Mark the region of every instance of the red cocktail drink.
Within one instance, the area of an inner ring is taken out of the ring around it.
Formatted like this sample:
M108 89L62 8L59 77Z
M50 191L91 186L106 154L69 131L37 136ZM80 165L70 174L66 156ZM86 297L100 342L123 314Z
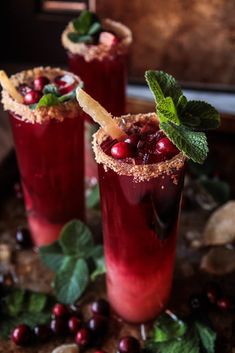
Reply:
M138 137L139 142L135 141L138 152L134 158L114 159L109 151L114 142L108 140L102 129L94 137L94 149L99 166L99 178L102 206L102 214L107 274L107 286L109 299L115 311L126 320L132 322L144 322L152 319L162 311L166 305L170 294L174 265L180 202L184 176L185 158L182 154L175 150L171 153L164 156L160 152L156 152L156 145L161 140L166 139L159 130L155 114L147 115L129 116L126 120L126 132ZM151 122L150 130L146 121Z
M9 115L13 134L21 177L28 220L34 242L38 246L51 243L57 239L61 229L66 222L74 218L84 219L84 150L83 143L84 133L83 129L84 125L81 111L74 100L68 101L57 106L43 107L37 111L31 110L28 106L21 104L14 105L9 96L4 93L5 108L10 111ZM44 75L51 79L64 74L60 69L49 69L40 70L40 75ZM33 79L35 72L31 71L23 75L19 74L14 76L15 83L23 84L20 80L22 76L27 78L26 83Z
M101 40L95 44L75 43L69 41L68 34L73 30L72 23L69 23L62 35L62 41L63 45L67 51L69 70L79 76L80 76L84 83L84 89L95 99L109 112L115 116L119 116L125 113L126 94L127 72L127 52L132 39L131 33L129 29L123 25L114 21L108 20L103 20L102 25L103 31L108 31L103 33L114 34L113 39L106 41L102 39L102 33L100 35ZM97 168L93 154L90 148L90 140L86 143L85 176L89 179L97 175ZM93 123L87 115L86 116L88 122ZM87 129L90 129L88 124Z

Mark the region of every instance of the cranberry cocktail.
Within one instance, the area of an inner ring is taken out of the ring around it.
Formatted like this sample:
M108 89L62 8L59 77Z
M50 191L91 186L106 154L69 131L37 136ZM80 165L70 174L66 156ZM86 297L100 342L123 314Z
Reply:
M94 139L94 149L99 167L99 180L101 193L103 226L107 275L107 286L109 299L116 312L127 321L134 322L142 322L152 319L164 309L170 294L174 264L179 210L184 176L185 158L159 128L159 124L155 114L147 114L145 115L127 116L119 120L122 127L129 136L123 141L118 142L105 135L104 130L99 130Z
M23 72L13 76L11 81L23 97L23 103L17 103L9 96L7 92L3 92L3 103L9 114L16 149L29 225L34 242L38 246L51 243L57 239L61 229L66 222L74 218L84 219L84 172L83 149L83 122L82 113L72 96L72 92L80 82L76 76L58 69L44 68L36 68L36 69ZM46 95L47 102L42 102Z
M127 79L127 52L132 39L130 30L122 24L108 19L100 21L96 15L86 11L81 14L79 18L70 22L62 34L62 43L67 52L69 70L77 75L79 75L83 81L85 90L103 106L115 116L119 116L125 113L125 95ZM97 175L97 167L94 161L93 153L90 148L90 138L86 144L86 177L89 179ZM79 35L79 27L80 19L85 16L90 20L90 28L87 28L87 34L93 26L97 25L97 32L90 36ZM87 115L87 121L92 122ZM85 129L89 129L89 124Z

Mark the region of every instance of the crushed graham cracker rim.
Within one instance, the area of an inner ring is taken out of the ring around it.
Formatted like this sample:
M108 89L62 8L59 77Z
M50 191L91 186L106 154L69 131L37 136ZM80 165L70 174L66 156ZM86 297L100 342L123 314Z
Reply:
M24 121L32 123L39 123L41 124L52 119L62 121L66 118L74 118L81 114L82 111L80 107L77 103L76 99L66 101L66 102L54 106L46 107L41 107L37 109L31 110L28 106L18 102L11 97L7 91L3 89L2 94L2 102L5 110L10 112L20 117ZM22 71L10 77L11 81L16 88L23 83L27 84L31 84L34 78L40 76L46 76L50 81L58 76L67 74L73 77L75 81L79 84L81 80L78 76L66 71L59 68L43 67L38 67L31 69Z
M74 32L72 21L69 22L62 34L61 39L63 47L71 53L83 56L85 61L89 62L95 59L101 61L105 58L112 58L116 56L125 54L128 50L129 47L132 42L132 33L130 29L126 26L119 22L108 19L104 19L101 21L103 30L112 32L119 38L119 42L112 46L108 46L104 44L99 44L95 45L82 43L73 43L68 37L68 33Z
M98 164L103 164L105 170L111 169L115 172L120 175L130 176L134 177L135 182L147 181L154 178L166 175L170 175L172 177L173 181L177 183L176 179L175 172L180 170L184 165L187 159L185 155L181 152L175 156L171 159L166 161L153 164L140 165L134 164L134 158L133 160L133 164L126 163L121 160L114 159L114 158L106 154L101 147L102 142L106 140L108 136L101 127L93 136L93 142L92 140L93 149L95 154L95 158ZM117 120L119 126L127 130L131 127L134 122L140 122L148 120L151 120L156 122L157 116L155 113L150 113L146 114L139 114L133 115L129 114L115 119Z

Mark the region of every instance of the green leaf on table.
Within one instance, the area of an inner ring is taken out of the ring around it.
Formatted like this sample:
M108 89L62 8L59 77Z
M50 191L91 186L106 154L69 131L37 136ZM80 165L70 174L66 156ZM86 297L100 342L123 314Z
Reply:
M55 84L48 84L44 86L43 90L43 94L45 95L50 93L56 95L56 96L60 96L60 94L58 88Z
M166 313L164 313L155 321L153 330L152 335L152 339L156 342L163 342L182 337L186 332L187 330L187 325L183 321L179 319L173 314L170 315Z
M183 94L182 90L177 82L174 77L162 71L156 71L150 70L145 72L145 77L150 89L155 97L156 101L156 105L158 105L161 100L167 97L171 97L176 107L180 98Z
M213 353L215 352L215 348L216 334L211 328L201 322L197 321L195 323L195 328L200 338L201 343L203 347L207 353Z
M54 285L56 291L57 297L59 301L65 304L70 304L75 302L83 293L89 281L89 272L87 264L85 260L83 259L69 258L64 261L62 266L56 274Z
M173 122L174 124L179 125L180 125L180 121L173 101L171 97L167 97L163 99L162 99L157 106L157 113L159 118L161 122L165 121L166 122L169 120Z
M93 20L93 15L90 11L86 10L85 10L83 11L82 11L78 18L76 18L72 21L74 29L80 34L86 34L92 24Z
M3 307L5 314L9 315L10 316L18 316L22 309L24 303L25 297L25 290L19 289L13 290L10 294L3 298L3 303L4 303Z
M103 246L99 245L96 245L90 253L90 258L91 256L93 260L95 265L95 269L91 274L91 280L94 281L98 276L106 273L106 268L105 263Z
M39 101L37 104L36 109L43 107L48 107L56 105L58 105L60 102L58 98L58 97L51 93L44 95L43 96Z
M41 313L45 308L48 302L48 297L46 294L37 292L34 292L30 294L28 299L27 310L30 313Z
M94 245L94 244L91 232L85 224L80 221L76 220L72 220L65 225L62 230L60 236L59 243L65 255L77 255L80 257L87 257L90 250Z
M88 194L86 202L87 208L91 209L92 208L96 208L98 207L100 202L100 197L99 186L100 185L96 184L89 190L89 194Z
M207 103L202 101L188 101L183 113L181 117L181 120L184 125L196 130L201 130L199 131L214 129L219 127L220 123L220 117L218 112L214 107Z
M57 241L49 245L40 247L39 252L41 259L42 263L52 270L53 271L57 271L61 266L63 262L64 256L64 254L62 248L58 242Z
M73 32L69 32L71 33L68 33L68 38L74 43L83 43L92 44L93 40L92 36L87 34L88 35L81 35L77 33Z
M170 122L167 123L165 122L160 123L160 127L171 141L176 145L178 149L184 153L187 157L191 159L195 162L202 164L207 157L208 149L207 141L206 136L203 132L195 132L190 130L183 126L178 126Z

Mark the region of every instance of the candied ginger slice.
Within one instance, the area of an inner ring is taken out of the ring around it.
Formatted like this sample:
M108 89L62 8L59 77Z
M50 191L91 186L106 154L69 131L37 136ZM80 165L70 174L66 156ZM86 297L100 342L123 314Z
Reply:
M16 89L10 80L5 72L6 71L0 70L0 83L3 88L8 92L11 97L19 103L23 103L23 98L19 92Z
M96 122L104 129L106 133L114 139L120 140L128 136L127 135L118 125L117 122L113 119L111 114L106 111L104 107L103 107L95 100L83 90L79 87L76 92L76 96L79 103L83 110Z

